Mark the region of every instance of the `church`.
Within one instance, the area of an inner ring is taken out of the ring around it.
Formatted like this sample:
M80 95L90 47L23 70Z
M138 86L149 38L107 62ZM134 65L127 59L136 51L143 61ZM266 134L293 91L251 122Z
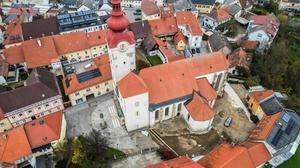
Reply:
M136 71L135 48L135 41L134 34L128 30L129 21L124 14L120 6L121 0L112 0L112 12L111 16L107 21L109 29L107 36L108 51L112 75L114 91L117 96L124 115L126 130L131 131L152 126L160 122L176 117L183 117L186 122L191 132L205 133L210 130L214 115L213 107L217 97L222 96L224 87L228 72L229 64L222 52L215 52L190 58L142 69L137 75Z

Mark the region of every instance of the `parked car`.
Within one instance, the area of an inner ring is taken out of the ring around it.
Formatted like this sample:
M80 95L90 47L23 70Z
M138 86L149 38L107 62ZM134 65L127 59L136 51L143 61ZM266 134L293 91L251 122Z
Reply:
M229 117L225 120L224 125L226 127L230 127L230 126L232 122L232 118L230 117Z

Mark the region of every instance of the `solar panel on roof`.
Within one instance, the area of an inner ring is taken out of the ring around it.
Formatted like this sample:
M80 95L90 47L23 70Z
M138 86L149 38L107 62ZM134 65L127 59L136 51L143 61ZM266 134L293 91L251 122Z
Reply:
M286 113L285 113L282 118L284 121L288 123L291 117Z
M271 143L275 146L277 145L283 133L284 132L280 129L279 129L272 141Z
M80 83L84 82L91 79L101 76L101 73L99 69L95 69L93 70L81 73L76 75L79 82Z
M285 133L289 135L294 127L296 123L295 122L294 120L291 120L288 124L285 130Z

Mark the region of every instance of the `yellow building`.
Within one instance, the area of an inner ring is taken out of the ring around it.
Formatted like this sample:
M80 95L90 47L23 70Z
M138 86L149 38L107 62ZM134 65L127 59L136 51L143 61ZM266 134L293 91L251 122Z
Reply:
M186 39L182 32L180 30L174 37L174 42L177 50L181 50L179 51L185 50L186 46Z
M63 79L63 81L65 93L69 98L72 105L72 106L85 102L90 99L113 91L113 86L111 70L109 62L108 63L109 59L107 54L101 56L94 59L94 65L92 65L85 70L87 71L77 74L73 74ZM93 74L91 78L87 78L85 77L89 74Z
M200 13L204 13L206 14L210 13L213 9L215 5L215 0L192 0L192 1L194 4L196 8Z

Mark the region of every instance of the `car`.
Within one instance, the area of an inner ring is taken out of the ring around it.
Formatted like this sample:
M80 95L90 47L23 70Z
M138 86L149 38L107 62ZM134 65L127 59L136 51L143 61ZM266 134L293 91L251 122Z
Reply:
M224 125L226 127L230 127L230 126L232 122L232 118L230 117L229 117L225 120Z

